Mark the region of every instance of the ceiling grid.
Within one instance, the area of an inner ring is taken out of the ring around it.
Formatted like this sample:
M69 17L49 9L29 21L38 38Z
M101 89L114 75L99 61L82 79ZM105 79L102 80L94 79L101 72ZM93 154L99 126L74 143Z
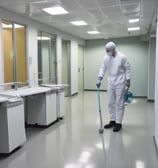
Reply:
M157 0L4 0L0 0L0 7L17 13L51 26L65 32L79 37L85 39L114 38L134 36L139 36L144 35L148 33L153 22L153 17L155 13L155 6ZM53 7L51 6L61 6L68 11L68 14L62 15L58 15L52 16L43 11L43 8ZM73 21L83 21L87 23L87 25L81 26L75 26L69 23ZM140 30L133 32L129 32L127 29L131 27L140 27ZM139 22L135 23L129 23L129 19L134 19L139 17ZM96 30L101 34L91 35L86 32ZM152 27L152 33L154 30Z

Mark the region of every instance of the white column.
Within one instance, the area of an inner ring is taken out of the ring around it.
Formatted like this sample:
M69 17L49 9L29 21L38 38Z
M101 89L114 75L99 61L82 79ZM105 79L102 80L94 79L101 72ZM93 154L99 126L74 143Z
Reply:
M156 51L156 38L154 37L150 37L149 44L148 60L148 91L147 96L148 100L154 100L155 88L155 67Z
M157 147L158 149L158 25L157 23L157 28L156 43L156 64L155 79L155 139Z
M29 85L33 87L33 86L37 86L38 84L38 55L37 50L38 50L37 46L38 48L37 41L37 29L32 27L28 27L28 37L27 42L29 43L27 43L28 59L28 77Z
M71 68L71 75L70 73L71 77L71 95L78 93L78 43L74 41L71 41L70 53L71 57L70 59L71 61L70 60L71 64L70 62L71 66L70 64Z
M57 47L56 48L56 53L57 55L56 54L57 58L57 83L60 84L62 83L62 41L60 36L57 36L56 43Z

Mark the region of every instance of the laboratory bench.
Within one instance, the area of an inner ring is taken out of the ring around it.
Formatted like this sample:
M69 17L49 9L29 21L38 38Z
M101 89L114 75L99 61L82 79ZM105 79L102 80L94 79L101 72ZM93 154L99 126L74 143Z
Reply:
M48 126L53 123L57 120L56 109L56 93L53 89L45 87L28 87L24 88L20 88L17 90L11 90L5 91L0 93L0 95L14 96L18 96L22 97L24 101L25 113L25 120L26 124L31 125Z
M25 124L30 125L34 125L43 126L47 127L56 121L63 118L65 109L64 104L64 89L65 85L59 85L43 84L43 86L31 87L25 87L14 90L13 89L1 92L0 93L0 153L6 154L10 153L20 146L26 141Z

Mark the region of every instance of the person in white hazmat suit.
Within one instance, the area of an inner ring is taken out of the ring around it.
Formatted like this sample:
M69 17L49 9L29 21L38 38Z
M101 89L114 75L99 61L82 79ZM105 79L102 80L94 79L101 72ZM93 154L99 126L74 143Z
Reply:
M108 74L108 106L110 117L110 122L104 126L105 129L112 128L114 132L116 132L120 131L122 127L122 123L124 112L124 100L126 89L130 88L131 70L130 65L125 55L120 52L116 50L116 46L114 42L109 42L105 45L106 53L107 53L104 58L102 66L100 69L97 82L96 85L100 89L101 81L103 78L107 70Z

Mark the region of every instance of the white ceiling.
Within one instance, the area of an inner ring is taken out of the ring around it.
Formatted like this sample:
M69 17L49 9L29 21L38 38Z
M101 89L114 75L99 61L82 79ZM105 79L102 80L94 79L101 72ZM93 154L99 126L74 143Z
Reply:
M4 8L9 10L31 18L43 23L47 24L58 29L68 33L79 37L85 39L114 38L132 36L143 35L149 33L151 26L153 34L156 30L152 25L153 21L156 11L155 7L156 7L157 0L0 0L0 7ZM42 9L43 8L59 5L65 8L69 13L65 15L52 16L45 13ZM83 20L89 24L86 26L82 26L78 27L71 24L70 25L70 21L74 21L77 20ZM140 26L140 31L128 32L127 27ZM141 18L139 23L129 24L128 20L132 18L137 18ZM102 33L95 35L90 35L86 32L92 30L97 30Z

